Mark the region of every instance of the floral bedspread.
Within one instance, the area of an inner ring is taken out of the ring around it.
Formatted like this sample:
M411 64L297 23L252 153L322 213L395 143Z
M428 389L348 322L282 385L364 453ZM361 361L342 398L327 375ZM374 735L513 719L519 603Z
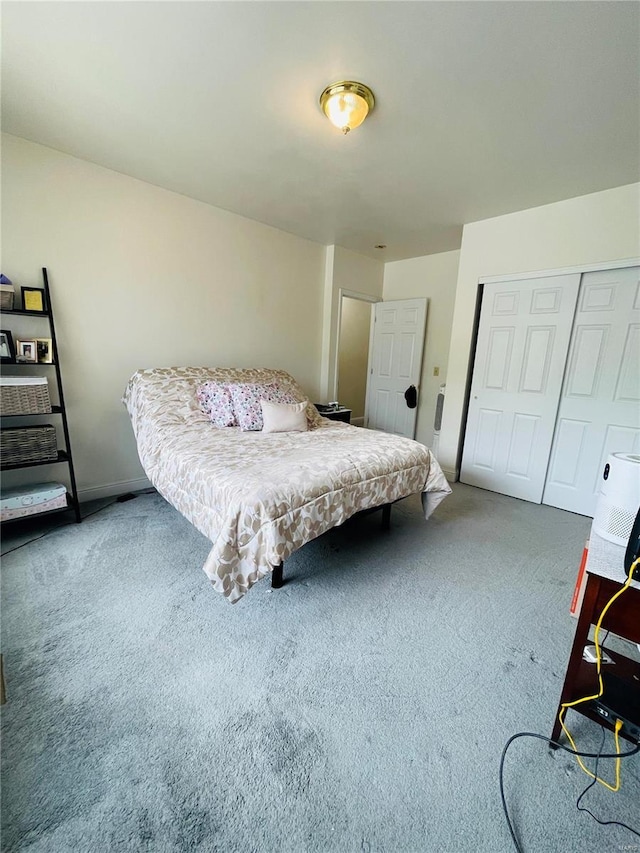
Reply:
M215 428L200 410L195 388L207 380L258 382L277 381L288 387L301 401L306 397L292 377L283 371L185 367L138 370L129 381L123 399L130 415L142 466L156 490L213 543L203 568L216 590L235 603L260 579L304 544L360 511L421 492L426 519L451 490L431 450L413 440L324 419L310 403L308 409L309 431L292 433L243 432L237 427Z

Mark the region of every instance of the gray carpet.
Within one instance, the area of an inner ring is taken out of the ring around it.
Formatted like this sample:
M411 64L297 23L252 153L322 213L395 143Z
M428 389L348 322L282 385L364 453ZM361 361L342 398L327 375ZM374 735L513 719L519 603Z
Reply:
M235 607L214 593L201 570L209 543L155 493L108 507L79 525L65 526L7 555L3 561L3 649L9 702L3 707L3 851L287 851L495 853L512 849L499 799L498 768L502 747L511 734L523 730L550 734L575 624L567 611L589 522L579 516L459 485L426 524L417 497L394 507L391 532L381 532L378 515L358 519L306 546L284 566L290 583L276 592L263 580ZM509 752L506 769L507 798L525 851L594 851L640 850L640 839L618 827L602 827L575 809L575 799L589 781L566 752L551 753L541 741L519 740ZM624 761L622 791L614 795L597 785L584 801L598 817L640 823L640 763L636 757ZM600 728L576 713L568 717L581 748L598 747Z

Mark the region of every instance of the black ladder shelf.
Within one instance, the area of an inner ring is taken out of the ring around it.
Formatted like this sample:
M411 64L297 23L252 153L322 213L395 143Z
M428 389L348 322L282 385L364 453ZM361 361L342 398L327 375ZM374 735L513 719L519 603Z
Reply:
M48 363L37 362L37 367L54 367L59 403L51 406L51 412L43 413L30 413L18 415L0 415L3 421L16 419L59 415L61 419L65 444L65 450L59 450L57 459L40 462L0 463L0 470L4 471L46 465L67 464L69 473L70 489L67 494L67 507L37 513L17 519L8 520L2 523L17 520L31 519L41 516L73 511L77 523L81 522L81 518L68 424L58 352L53 311L48 278L47 269L42 267L44 299L44 311L17 309L2 309L2 315L14 315L47 318L51 339L52 362ZM3 373L6 366L11 370L25 366L34 367L32 362L16 362L3 363Z

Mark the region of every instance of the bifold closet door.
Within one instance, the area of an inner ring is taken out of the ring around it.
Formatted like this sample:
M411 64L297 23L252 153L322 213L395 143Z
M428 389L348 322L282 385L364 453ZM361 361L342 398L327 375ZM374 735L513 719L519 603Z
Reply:
M549 460L580 280L580 273L485 285L483 297L460 478L462 482L534 502L541 503Z
M543 503L589 516L594 514L601 474L607 456L613 452L640 452L640 267L583 274L565 379L562 393Z

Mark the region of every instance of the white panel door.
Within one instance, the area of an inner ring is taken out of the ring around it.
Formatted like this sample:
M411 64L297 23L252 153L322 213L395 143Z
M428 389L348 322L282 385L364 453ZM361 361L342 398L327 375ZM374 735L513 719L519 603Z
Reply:
M415 436L417 408L408 408L404 393L413 384L419 393L427 311L427 298L418 298L376 303L374 310L372 344L370 348L365 425L370 428L382 430L411 438Z
M460 478L462 482L538 503L542 498L580 279L579 273L544 278L485 285L477 343Z
M601 475L607 455L613 452L640 452L640 298L639 267L588 273L583 275L564 385L561 398L548 475L543 497L543 503L593 517Z

